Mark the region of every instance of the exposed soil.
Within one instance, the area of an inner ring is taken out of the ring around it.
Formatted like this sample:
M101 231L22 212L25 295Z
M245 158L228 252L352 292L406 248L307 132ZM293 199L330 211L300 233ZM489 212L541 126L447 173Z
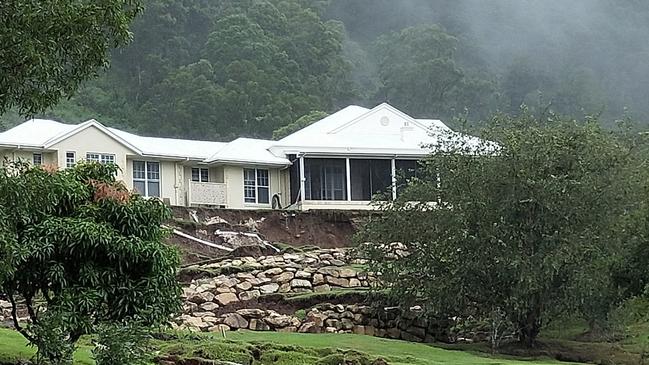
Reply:
M322 248L330 248L347 247L352 245L352 239L361 221L371 213L359 211L319 211L297 212L261 210L235 210L200 208L173 207L174 219L168 223L181 231L196 237L219 244L223 242L222 238L214 234L216 230L250 233L257 233L262 238L273 244L297 247L308 246L316 246ZM183 263L194 263L224 256L226 252L172 234L169 240L170 243L179 247L182 255ZM250 255L249 250L239 250L229 255Z

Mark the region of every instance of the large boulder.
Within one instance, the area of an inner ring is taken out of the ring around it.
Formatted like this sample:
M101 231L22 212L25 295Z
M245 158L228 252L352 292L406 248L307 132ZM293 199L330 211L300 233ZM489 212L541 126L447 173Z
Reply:
M259 319L264 317L268 313L264 310L260 309L249 308L251 309L241 309L236 311L236 313L241 315L242 316L248 318L255 318Z
M293 279L291 282L291 287L294 288L312 288L312 285L310 281L302 279Z
M286 283L291 281L295 276L295 274L291 272L286 271L272 278L272 281L278 283Z
M341 287L345 288L349 287L349 279L336 277L331 276L327 276L326 279L327 283L331 284L332 285Z
M353 269L349 268L341 268L339 271L339 276L342 278L355 278L357 275L357 271Z
M259 287L261 294L270 294L274 293L278 291L280 287L279 284L275 283L268 283L270 284L266 284Z
M249 323L244 317L237 313L229 313L222 316L223 320L223 324L225 324L234 329L243 329L248 328L249 324Z
M223 294L219 294L215 297L216 303L217 301L220 305L225 306L233 302L235 302L239 300L236 294L232 293L221 293Z
M249 329L255 331L269 331L270 327L263 321L259 319L253 318L252 320L251 318L249 325Z

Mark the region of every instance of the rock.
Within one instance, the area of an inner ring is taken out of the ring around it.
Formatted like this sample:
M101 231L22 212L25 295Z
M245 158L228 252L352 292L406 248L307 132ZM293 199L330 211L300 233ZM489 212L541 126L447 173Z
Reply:
M289 283L284 283L280 286L279 291L281 293L286 293L291 291L291 284Z
M281 274L284 271L280 268L271 268L261 273L261 275L266 276L273 276Z
M375 336L376 331L375 327L371 326L364 326L365 334L366 335L371 336Z
M233 293L221 293L223 294L218 294L215 298L215 299L220 305L225 306L233 302L239 301L238 300L237 296Z
M200 305L201 304L206 302L210 302L214 300L214 296L212 293L208 292L204 292L202 293L197 293L193 295L188 299L189 301Z
M201 309L208 312L213 312L214 310L219 308L219 305L215 303L211 302L208 302L204 303L199 306L200 308Z
M249 323L244 317L237 313L228 313L223 316L223 323L227 325L231 328L238 329L244 329L248 327Z
M328 315L325 313L320 312L318 309L312 309L311 311L307 313L306 317L306 321L309 322L314 323L317 327L322 327L327 319L328 319Z
M191 316L196 317L203 317L211 316L215 315L211 312L195 312L191 314L193 315Z
M322 332L322 328L314 323L312 322L306 322L299 327L298 332L303 333L320 333Z
M248 281L244 281L236 285L236 289L237 288L242 291L246 291L252 288L254 286Z
M330 267L323 267L319 269L318 268L318 273L328 276L339 277L339 270L338 268Z
M345 264L345 262L337 259L332 259L334 260L329 260L332 265L337 266L344 266Z
M237 273L236 275L237 279L241 280L242 281L247 280L254 279L254 275L248 272L244 272L240 273Z
M311 282L307 280L301 279L293 279L291 282L291 287L294 288L311 288L312 286Z
M400 339L401 337L401 330L400 330L397 328L394 327L392 328L387 329L387 337L394 339Z
M355 278L357 275L357 271L349 268L341 268L339 272L339 277L344 278Z
M259 287L261 294L269 294L274 293L278 291L280 286L276 283L268 283L270 284L266 284Z
M326 327L325 329L325 333L337 333L338 329L334 327Z
M217 295L219 294L228 293L232 293L233 291L233 289L229 287L225 287L225 286L223 287L219 287L216 289Z
M220 333L230 331L230 327L224 324L219 324L208 328L208 332L215 332Z
M290 333L297 332L298 330L299 329L295 326L290 326L282 328L277 328L276 330L277 332Z
M347 330L352 330L354 325L354 324L351 319L347 318L343 318L341 321L342 329Z
M258 290L249 290L251 291L242 292L239 294L239 298L241 301L245 301L253 299L259 297L261 294L262 293Z
M313 275L313 285L319 285L324 283L325 282L324 277L324 275L320 273L317 273Z
M286 271L272 278L273 283L274 282L281 283L286 283L291 281L295 276L295 274L291 272Z
M365 335L366 333L365 326L359 325L354 325L352 329L352 331L354 334Z
M208 316L202 317L202 320L207 324L211 326L219 321L217 318L212 315L210 316Z
M265 318L265 321L270 325L277 329L280 328L287 327L293 324L294 324L294 319L297 319L295 318L287 315L275 314L277 315L272 315Z
M283 255L283 259L286 261L290 261L289 260L293 261L300 260L301 256L297 254L293 254L287 253Z
M344 278L340 278L331 276L327 276L326 279L327 283L337 286L347 288L345 287L349 287L349 280Z
M328 327L332 327L338 329L336 330L342 329L342 325L340 321L337 319L333 319L329 318L324 321L325 326Z
M317 292L326 292L331 291L331 289L330 285L326 284L322 284L324 285L319 285L314 287L314 291Z
M310 279L311 277L311 273L302 270L298 270L295 274L295 278L304 279Z
M249 325L249 329L255 331L268 331L271 329L270 328L266 323L259 319L253 318L252 320L251 318Z
M183 323L188 327L192 327L199 328L205 327L205 324L201 318L189 316L187 316L183 318Z
M415 336L421 339L425 338L426 334L426 330L423 328L415 326L410 326L404 331Z
M231 288L238 284L239 282L239 280L235 278L226 278L218 281L220 287L226 287Z
M261 309L241 309L236 311L236 313L244 317L249 318L254 318L258 319L262 318L266 315L266 311Z
M352 279L349 279L349 287L361 287L361 283L358 279L354 278L350 278Z
M401 339L406 341L413 342L423 342L423 338L421 338L410 333L405 331L401 331Z

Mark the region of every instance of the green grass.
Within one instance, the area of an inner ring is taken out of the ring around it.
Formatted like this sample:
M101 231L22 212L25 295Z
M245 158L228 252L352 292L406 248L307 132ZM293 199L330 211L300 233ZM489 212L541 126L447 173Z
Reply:
M19 333L9 329L0 328L0 363L8 363L17 362L21 360L27 360L33 357L35 353L35 348L28 346L27 341ZM92 365L94 362L91 357L91 346L88 344L82 341L75 355L75 365Z
M325 334L306 334L240 331L227 334L227 340L215 335L198 335L182 333L173 340L156 340L155 345L162 355L175 355L182 358L197 357L208 359L249 363L256 365L322 365L337 364L344 360L354 359L358 362L348 362L353 364L368 365L376 358L383 358L391 365L435 365L439 364L476 365L540 365L561 364L556 361L546 359L526 360L506 358L499 358L459 351L447 350L427 345L355 335ZM31 358L35 351L26 345L26 341L16 332L0 328L0 361L9 363ZM75 365L91 365L90 347L87 343L81 345L75 356Z
M307 334L239 331L231 333L226 336L231 340L250 342L267 342L283 345L290 345L316 349L333 348L354 350L383 358L393 365L421 365L450 364L465 365L472 364L533 365L559 364L561 363L550 359L522 360L493 358L478 354L443 349L429 345L357 335L345 334Z

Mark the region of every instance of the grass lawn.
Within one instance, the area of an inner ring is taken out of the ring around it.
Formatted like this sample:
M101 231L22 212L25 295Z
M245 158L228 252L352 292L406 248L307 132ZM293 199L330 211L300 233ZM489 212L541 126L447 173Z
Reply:
M207 359L237 361L258 365L321 365L338 364L339 359L368 359L383 358L391 365L407 365L462 364L542 365L559 364L559 362L546 359L525 360L508 358L494 358L469 352L448 350L426 345L377 338L366 336L330 334L289 334L285 333L240 331L228 333L226 339L213 335L180 334L175 340L155 340L155 346L161 355L173 354L183 357L198 357ZM0 329L0 363L10 363L32 358L34 351L18 333L7 329ZM75 365L90 365L95 363L91 358L91 346L83 339L75 358Z
M8 329L0 328L0 363L8 363L17 362L20 360L27 360L32 358L35 353L35 349L27 345L27 341L18 332ZM75 365L91 365L95 363L91 358L91 346L82 342L75 355Z
M334 348L354 350L383 358L391 365L421 365L450 364L465 365L472 364L533 365L560 364L556 361L547 359L528 360L493 358L468 352L449 350L422 344L357 335L325 334L304 334L267 332L255 332L243 331L241 332L234 332L227 335L229 340L252 342L269 342L284 345L291 345L309 348Z

